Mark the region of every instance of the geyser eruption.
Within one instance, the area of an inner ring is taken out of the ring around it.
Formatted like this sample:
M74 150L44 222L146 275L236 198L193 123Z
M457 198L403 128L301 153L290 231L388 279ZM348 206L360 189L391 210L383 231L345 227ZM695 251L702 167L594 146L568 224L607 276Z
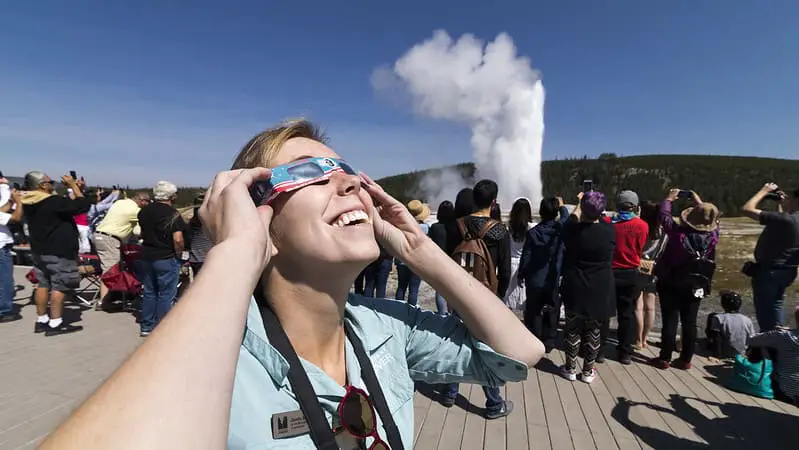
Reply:
M505 33L499 34L494 41L486 44L468 33L455 41L443 30L437 30L431 38L412 47L390 67L377 68L372 75L372 83L375 91L393 93L399 88L409 95L416 113L425 117L447 120L467 124L472 132L471 142L473 157L479 177L495 179L500 187L500 204L507 210L517 197L528 197L536 208L542 196L541 170L542 148L544 127L543 114L545 94L539 73L532 68L529 58L518 56L512 39ZM467 184L458 175L440 173L420 184L429 202L445 199L454 200L456 191Z

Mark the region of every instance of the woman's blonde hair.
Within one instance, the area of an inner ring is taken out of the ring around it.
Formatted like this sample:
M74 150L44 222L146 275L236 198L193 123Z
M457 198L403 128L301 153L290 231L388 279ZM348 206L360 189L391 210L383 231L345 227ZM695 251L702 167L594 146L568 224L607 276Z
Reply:
M322 143L326 143L327 139L322 130L316 125L305 119L291 119L256 135L244 146L235 159L231 169L238 169L260 167L272 167L272 163L282 147L288 140L299 137L313 140Z

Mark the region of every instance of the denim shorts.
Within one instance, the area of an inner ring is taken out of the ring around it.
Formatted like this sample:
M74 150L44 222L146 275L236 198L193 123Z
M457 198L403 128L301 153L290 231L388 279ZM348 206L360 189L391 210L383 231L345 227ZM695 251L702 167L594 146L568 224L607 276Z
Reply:
M61 292L67 292L78 288L80 284L81 278L78 269L78 265L76 260L47 255L34 255L33 257L35 274L38 279L38 287L45 288Z

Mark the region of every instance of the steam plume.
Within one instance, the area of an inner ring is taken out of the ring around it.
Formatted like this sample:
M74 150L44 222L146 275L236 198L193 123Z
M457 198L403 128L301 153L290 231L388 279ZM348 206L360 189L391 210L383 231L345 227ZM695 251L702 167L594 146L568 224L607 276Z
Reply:
M500 186L500 201L504 209L509 209L514 199L524 196L537 206L541 198L541 153L544 129L543 114L545 94L539 73L532 68L528 58L518 56L512 38L503 32L486 45L470 34L463 35L455 42L444 30L437 30L431 38L412 47L390 67L377 68L372 75L372 85L378 93L394 96L400 90L408 94L416 114L426 117L464 123L471 128L472 155L480 178L493 178ZM456 173L438 173L430 180L424 180L419 187L426 191L428 201L435 202L445 196L452 201L456 192L467 183Z

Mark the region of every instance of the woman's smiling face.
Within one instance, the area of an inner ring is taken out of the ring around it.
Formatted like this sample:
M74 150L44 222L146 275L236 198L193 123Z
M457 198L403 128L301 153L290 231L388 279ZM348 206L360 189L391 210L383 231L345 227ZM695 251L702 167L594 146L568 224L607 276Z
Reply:
M332 263L345 263L365 265L379 257L379 248L376 243L371 220L357 220L371 216L373 203L370 197L362 188L359 176L337 172L332 175L328 181L310 185L291 192L280 194L271 204L274 209L271 231L276 251L275 262L285 261L294 267L301 267L307 270L316 268L314 262L324 265ZM324 144L310 138L296 137L286 141L268 165L273 167L309 157L321 157L340 158L335 152Z

